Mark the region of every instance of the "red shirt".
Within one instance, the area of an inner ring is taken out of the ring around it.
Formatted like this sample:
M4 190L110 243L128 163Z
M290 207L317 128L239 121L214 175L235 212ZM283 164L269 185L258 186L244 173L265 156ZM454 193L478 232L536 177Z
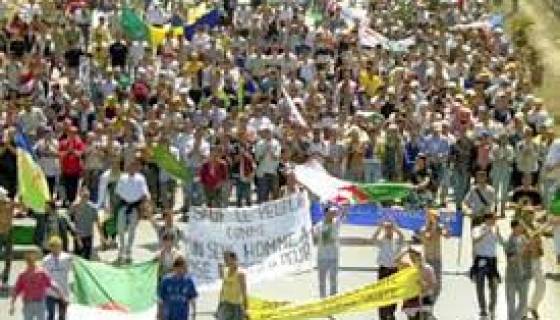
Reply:
M59 144L59 148L60 158L62 173L69 176L80 176L82 169L82 162L81 157L86 147L83 141L77 136L76 137L63 139Z
M220 162L214 163L210 161L204 163L200 169L199 174L201 181L204 187L211 190L218 188L222 183L228 179L228 168L225 162L220 160Z
M47 290L53 286L53 282L47 273L43 269L39 268L33 269L28 269L21 273L17 278L14 290L16 296L21 294L23 301L39 301L45 299Z

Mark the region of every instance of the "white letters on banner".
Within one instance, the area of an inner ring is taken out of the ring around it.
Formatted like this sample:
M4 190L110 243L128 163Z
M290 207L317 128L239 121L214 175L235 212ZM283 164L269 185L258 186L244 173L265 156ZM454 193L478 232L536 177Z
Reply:
M187 243L187 253L189 269L199 288L204 289L214 288L219 282L218 264L223 263L223 251L232 251L236 253L241 265L249 274L248 281L252 282L266 279L288 273L306 271L312 269L312 253L311 220L309 212L309 205L306 192L300 192L281 199L246 208L211 208L197 207L192 209L189 221L186 227Z

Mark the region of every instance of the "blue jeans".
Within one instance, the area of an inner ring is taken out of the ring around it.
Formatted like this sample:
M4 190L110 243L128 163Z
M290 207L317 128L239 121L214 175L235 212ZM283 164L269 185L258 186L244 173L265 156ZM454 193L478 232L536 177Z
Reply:
M277 176L274 174L267 173L262 176L255 179L257 192L257 199L258 203L269 201L274 192L275 188L275 184L277 183Z
M55 314L56 314L55 310L58 309L58 320L65 320L66 318L66 314L67 306L65 302L64 302L60 299L49 296L48 295L46 300L47 316L47 320L54 320L55 318Z
M336 295L338 287L338 274L339 264L337 258L331 259L318 259L318 269L319 287L320 297L324 299L327 295L326 293L326 289L327 275L329 279L329 296Z
M24 320L45 320L46 314L45 300L41 300L39 301L24 301L23 306L23 312L22 310Z
M379 182L382 178L382 168L381 161L377 159L368 159L364 160L364 179L366 183L374 183Z
M184 209L188 211L191 206L201 206L205 202L204 191L202 186L200 182L196 182L192 181L194 182L184 184L183 187Z
M237 206L242 208L244 201L247 206L251 206L251 183L249 182L245 182L240 179L236 179L236 196Z

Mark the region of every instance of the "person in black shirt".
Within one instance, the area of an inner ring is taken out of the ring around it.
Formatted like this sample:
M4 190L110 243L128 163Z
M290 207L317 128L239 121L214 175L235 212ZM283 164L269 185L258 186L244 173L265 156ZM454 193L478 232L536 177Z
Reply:
M128 49L127 45L123 42L123 40L118 39L117 41L112 44L109 48L109 52L111 60L111 63L112 67L117 67L117 66L123 69L126 67L126 62L128 53Z
M16 152L16 148L13 142L7 135L0 139L0 187L2 187L8 191L8 195L11 199L14 197L17 191L17 169Z
M71 48L66 51L64 56L66 61L66 63L69 68L73 68L75 69L79 68L80 64L80 59L83 54L84 56L84 53L82 49L76 46L76 47Z
M412 200L413 204L416 204L420 206L430 205L433 198L431 187L432 187L432 183L431 179L432 175L430 170L427 165L427 159L425 154L419 154L416 160L414 169L411 175L411 181L414 187L415 193L417 199L416 201Z

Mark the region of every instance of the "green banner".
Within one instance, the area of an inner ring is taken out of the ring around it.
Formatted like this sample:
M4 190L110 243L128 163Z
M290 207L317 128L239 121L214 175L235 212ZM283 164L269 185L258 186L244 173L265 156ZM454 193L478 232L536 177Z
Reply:
M140 41L148 39L149 32L148 28L141 18L135 12L135 11L129 8L122 9L122 12L120 18L120 25L122 30L127 38L131 40L136 40Z
M153 161L162 169L166 171L168 174L177 179L186 182L191 181L193 175L191 171L187 167L185 164L176 159L176 157L171 154L166 147L159 145L152 149L153 154L152 157Z
M73 302L86 306L116 309L126 312L140 312L148 309L155 305L156 301L156 293L158 269L158 264L154 261L136 264L118 268L104 263L88 261L80 258L75 257L73 261L74 281L72 288L73 296Z

